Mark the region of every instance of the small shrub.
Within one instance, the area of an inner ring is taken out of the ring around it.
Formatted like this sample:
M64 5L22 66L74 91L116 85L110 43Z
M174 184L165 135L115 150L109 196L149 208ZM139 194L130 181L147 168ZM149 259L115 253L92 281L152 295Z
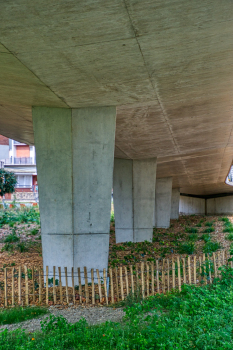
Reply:
M31 235L36 235L39 231L39 230L35 228L30 231Z
M215 241L210 241L206 243L203 247L203 252L206 253L210 253L215 252L220 249L221 249L221 244L219 242Z
M12 233L5 237L4 242L5 243L11 243L18 242L20 240L18 236L14 233Z
M202 226L200 222L197 224L196 223L196 227L201 227Z
M195 242L196 241L198 240L198 234L196 233L192 233L194 234L190 234L188 237L188 240L191 241Z
M186 227L185 230L186 233L197 233L198 231L198 229L194 227Z
M111 222L113 223L115 221L114 217L114 213L112 211L110 221Z
M212 220L211 222L207 222L206 221L205 226L212 227L214 223Z
M1 250L1 252L8 251L8 252L12 252L14 249L14 248L13 244L12 244L8 242L6 243L5 243Z
M28 248L24 242L19 242L21 243L18 243L16 247L17 249L21 253L28 251Z
M212 227L210 227L206 228L203 232L204 233L210 233L215 231L216 230Z
M210 234L204 234L200 237L203 241L204 239L205 244L206 243L211 240L211 238Z
M180 246L178 248L178 253L181 254L188 254L190 255L194 253L195 251L195 243L193 242L189 242L191 243L184 243L180 244Z
M232 240L233 242L233 233L229 233L225 238L228 240Z

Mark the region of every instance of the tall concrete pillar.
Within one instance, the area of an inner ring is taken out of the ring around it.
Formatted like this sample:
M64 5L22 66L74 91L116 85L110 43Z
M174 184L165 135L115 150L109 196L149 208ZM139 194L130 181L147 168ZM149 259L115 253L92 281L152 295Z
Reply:
M116 113L114 107L104 107L73 109L34 107L32 112L37 161L41 222L43 259L44 267L48 264L50 272L53 266L67 267L69 272L73 266L76 272L79 266L82 270L85 265L88 270L95 268L102 270L107 267L108 263L110 218L114 155L115 123Z
M130 241L134 242L152 241L155 198L156 166L156 159L137 160L115 159L114 164L114 174L113 189L114 207L115 223L116 243Z
M172 189L171 204L171 219L178 219L179 217L179 209L180 193L180 189L178 188L174 188L176 189Z
M155 226L158 228L167 228L170 226L171 208L172 185L172 177L169 177L156 179L155 203Z

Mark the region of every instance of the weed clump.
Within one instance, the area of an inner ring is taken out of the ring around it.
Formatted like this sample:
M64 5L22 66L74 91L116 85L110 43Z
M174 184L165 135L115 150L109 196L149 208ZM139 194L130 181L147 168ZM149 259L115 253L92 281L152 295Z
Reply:
M185 230L186 233L198 233L198 229L194 227L186 227Z

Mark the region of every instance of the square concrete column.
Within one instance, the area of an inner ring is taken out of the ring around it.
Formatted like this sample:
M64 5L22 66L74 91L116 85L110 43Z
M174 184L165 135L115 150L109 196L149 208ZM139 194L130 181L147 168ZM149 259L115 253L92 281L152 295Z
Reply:
M155 226L158 228L167 228L170 226L171 208L172 185L172 177L169 177L156 179L155 203Z
M179 217L179 209L180 193L180 189L178 188L174 188L176 189L172 189L171 206L171 219L178 219Z
M157 165L155 157L152 159L137 160L115 159L114 164L114 174L113 189L114 207L115 223L116 243L129 241L133 242L152 241L155 198L156 164Z
M115 128L116 111L114 107L104 107L73 109L34 107L32 111L37 161L40 207L43 259L44 269L48 264L50 272L53 266L67 267L69 274L73 266L76 273L78 266L82 269L85 265L89 271L92 268L103 270L108 264L110 218L111 204L111 195L113 175Z

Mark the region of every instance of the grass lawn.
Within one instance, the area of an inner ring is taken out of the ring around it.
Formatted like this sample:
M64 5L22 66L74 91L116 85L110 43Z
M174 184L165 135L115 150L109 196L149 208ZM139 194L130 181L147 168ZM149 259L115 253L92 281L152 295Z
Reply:
M74 324L68 324L64 318L51 316L47 320L42 322L42 332L27 334L22 330L11 332L5 330L0 333L0 349L8 350L29 349L102 349L138 349L155 349L168 350L194 349L207 350L233 349L233 272L231 268L222 267L222 280L216 279L213 284L201 287L183 286L182 292L175 291L166 295L159 294L139 302L134 303L132 297L125 301L126 317L122 323L107 322L97 326L89 326L84 319Z

